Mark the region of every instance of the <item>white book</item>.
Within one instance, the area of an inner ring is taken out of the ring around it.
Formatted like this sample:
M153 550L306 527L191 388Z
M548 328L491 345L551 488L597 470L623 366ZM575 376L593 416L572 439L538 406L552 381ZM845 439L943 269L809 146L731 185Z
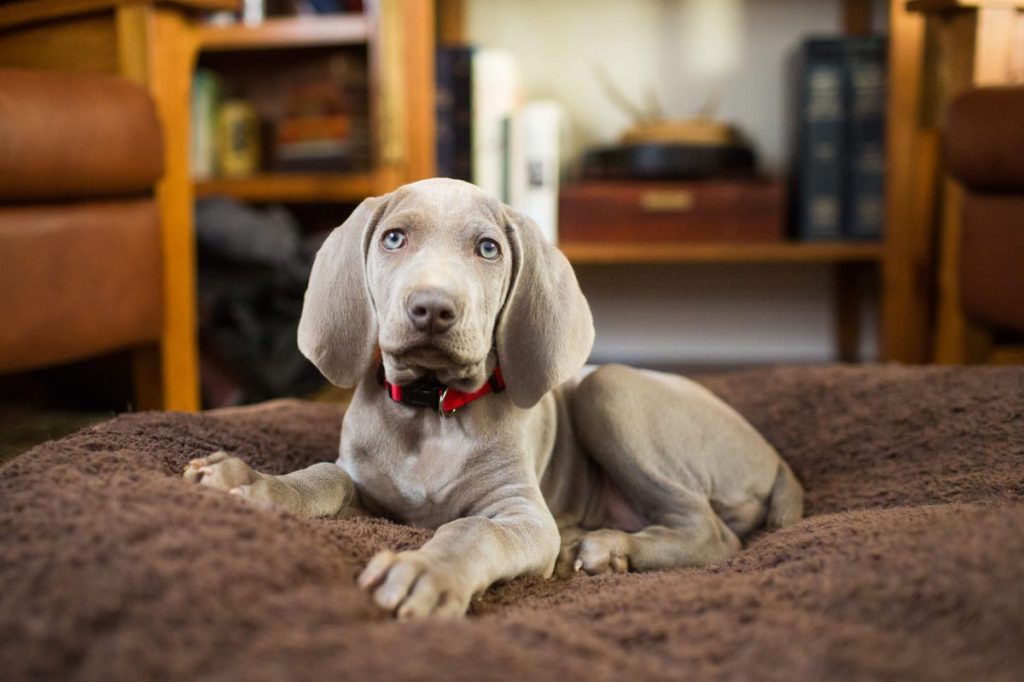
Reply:
M564 115L562 107L554 101L539 100L526 103L516 117L516 123L513 127L517 134L517 141L521 143L521 154L513 151L512 158L514 165L512 206L535 221L547 239L552 243L558 243L558 201L561 145Z
M486 192L506 202L511 198L511 185L509 156L510 142L513 135L513 122L514 114L521 100L518 72L514 58L507 50L487 48L475 50L472 59L472 181Z

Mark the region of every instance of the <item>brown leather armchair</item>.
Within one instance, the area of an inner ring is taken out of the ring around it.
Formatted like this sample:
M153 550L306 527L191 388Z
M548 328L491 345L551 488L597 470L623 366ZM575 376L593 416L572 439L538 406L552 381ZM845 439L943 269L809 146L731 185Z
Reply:
M136 349L136 398L142 407L160 407L162 377L159 356L164 326L160 216L153 188L163 173L163 140L153 103L145 90L121 78L50 71L0 69L0 321L0 372L18 371L81 359L121 349Z
M1015 351L1001 351L993 345L1004 335L1023 338L1024 332L1024 86L978 88L956 99L949 108L947 126L947 161L951 175L963 188L958 279L958 302L973 342L965 345L961 362L1000 360L1021 362L1024 356Z

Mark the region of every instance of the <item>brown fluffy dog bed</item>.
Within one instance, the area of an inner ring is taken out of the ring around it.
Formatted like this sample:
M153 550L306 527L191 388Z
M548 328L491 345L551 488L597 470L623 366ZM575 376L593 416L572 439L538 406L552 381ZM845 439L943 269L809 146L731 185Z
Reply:
M807 519L777 533L756 535L733 560L707 568L556 581L523 579L492 589L462 621L395 622L378 611L353 583L358 569L376 549L417 547L430 533L377 519L308 521L254 509L227 495L188 485L178 476L187 460L224 447L265 470L280 473L335 456L341 410L314 404L284 403L246 414L135 414L38 447L0 469L0 677L7 679L200 679L249 680L504 679L611 680L654 679L817 680L824 679L1021 680L1024 674L1024 369L825 368L753 371L703 380L762 430L807 485Z

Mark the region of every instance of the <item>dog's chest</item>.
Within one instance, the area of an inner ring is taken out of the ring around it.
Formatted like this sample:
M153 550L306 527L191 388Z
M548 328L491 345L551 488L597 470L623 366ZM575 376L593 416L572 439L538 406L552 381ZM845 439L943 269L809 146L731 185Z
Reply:
M459 482L466 463L467 453L449 438L429 437L423 439L412 448L405 448L383 443L355 449L339 463L349 474L367 504L380 507L390 515L405 522L420 526L435 527L452 519L464 503L460 498Z

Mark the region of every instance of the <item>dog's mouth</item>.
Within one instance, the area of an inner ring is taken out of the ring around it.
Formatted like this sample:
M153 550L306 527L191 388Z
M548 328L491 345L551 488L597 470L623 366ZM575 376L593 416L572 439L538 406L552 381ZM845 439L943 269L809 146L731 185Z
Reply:
M487 357L481 358L468 358L458 353L429 344L417 344L407 347L390 349L382 347L382 355L386 376L389 382L399 385L404 385L432 374L439 382L460 390L474 390L486 380Z

